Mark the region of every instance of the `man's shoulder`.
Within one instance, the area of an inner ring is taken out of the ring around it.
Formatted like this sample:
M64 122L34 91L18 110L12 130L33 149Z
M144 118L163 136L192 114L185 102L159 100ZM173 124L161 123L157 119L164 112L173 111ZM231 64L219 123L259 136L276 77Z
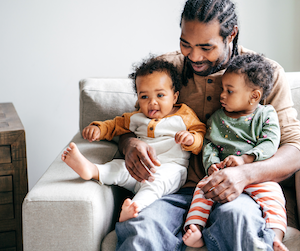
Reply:
M168 60L168 59L172 60L173 59L182 58L182 61L184 57L183 54L179 51L181 50L176 50L178 51L168 52L163 54L159 56L158 57L158 58L162 58Z
M162 55L158 56L159 59L163 59L168 61L169 62L173 63L177 68L182 69L184 61L184 57L182 53L178 50L178 51L169 52Z
M238 51L240 55L247 54L248 53L252 54L256 54L258 53L254 51L246 48L241 45L238 46Z

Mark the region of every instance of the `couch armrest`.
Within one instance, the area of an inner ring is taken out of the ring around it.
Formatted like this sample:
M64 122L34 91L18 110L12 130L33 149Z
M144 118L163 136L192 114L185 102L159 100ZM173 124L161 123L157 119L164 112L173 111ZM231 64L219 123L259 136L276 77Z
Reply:
M300 225L300 171L298 171L297 173L296 171L295 177L295 181L296 197L297 203L298 215L299 227Z
M114 228L114 224L117 216L118 210L114 210L120 205L121 201L120 188L112 186L101 186L93 181L84 181L70 168L61 160L59 155L51 165L43 176L27 195L23 203L23 228L24 250L95 250L99 251L101 242L107 233ZM81 152L92 161L96 163L103 163L112 159L117 151L117 145L113 143L104 141L90 143L82 139L79 133L71 140L76 143Z

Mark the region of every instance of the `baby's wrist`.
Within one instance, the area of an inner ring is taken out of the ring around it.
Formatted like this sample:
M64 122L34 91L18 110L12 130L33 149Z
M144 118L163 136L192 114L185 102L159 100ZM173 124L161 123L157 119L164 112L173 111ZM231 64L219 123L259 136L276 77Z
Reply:
M190 135L191 136L190 139L191 143L190 146L194 144L195 140L195 138L193 134L191 132Z
M247 154L243 154L245 155L242 155L242 157L244 161L245 164L254 162L255 158L255 155L251 154L252 155Z

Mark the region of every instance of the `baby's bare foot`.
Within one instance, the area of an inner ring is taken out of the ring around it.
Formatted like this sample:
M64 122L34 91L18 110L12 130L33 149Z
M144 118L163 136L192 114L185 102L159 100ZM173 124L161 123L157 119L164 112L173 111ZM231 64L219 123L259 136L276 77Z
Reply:
M182 238L185 244L190 247L200 247L204 246L204 242L203 240L201 231L193 224L192 223L189 227L189 228Z
M275 237L273 244L273 247L274 251L288 251L287 247L277 238Z
M78 174L80 175L80 177L86 180L94 179L99 180L99 173L98 168L81 154L78 148L75 143L71 142L68 147L63 153L61 157L62 160Z
M123 202L122 209L120 215L119 222L123 222L129 219L137 217L138 215L139 210L138 209L138 205L134 202L132 202L132 200L128 198Z

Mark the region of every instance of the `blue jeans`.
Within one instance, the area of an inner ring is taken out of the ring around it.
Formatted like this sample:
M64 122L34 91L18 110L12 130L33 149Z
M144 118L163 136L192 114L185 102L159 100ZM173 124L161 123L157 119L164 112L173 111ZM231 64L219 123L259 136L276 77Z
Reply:
M207 226L203 230L203 237L208 250L214 251L233 250L233 251L262 250L273 251L273 240L276 234L270 229L265 229L265 221L262 216L262 212L259 205L248 195L242 193L238 198L231 202L225 203L226 204L215 203L212 211L210 214Z
M138 217L121 223L116 223L116 233L118 237L118 242L116 250L121 251L143 251L147 250L160 251L186 250L182 240L182 229L188 209L192 200L193 188L185 188L180 190L175 194L164 196L140 212ZM207 226L203 231L203 236L207 247L209 251L220 250L236 251L259 250L272 250L274 235L273 231L269 229L265 229L265 222L262 216L258 204L247 195L241 194L236 200L223 204L216 203L213 210L210 215Z

